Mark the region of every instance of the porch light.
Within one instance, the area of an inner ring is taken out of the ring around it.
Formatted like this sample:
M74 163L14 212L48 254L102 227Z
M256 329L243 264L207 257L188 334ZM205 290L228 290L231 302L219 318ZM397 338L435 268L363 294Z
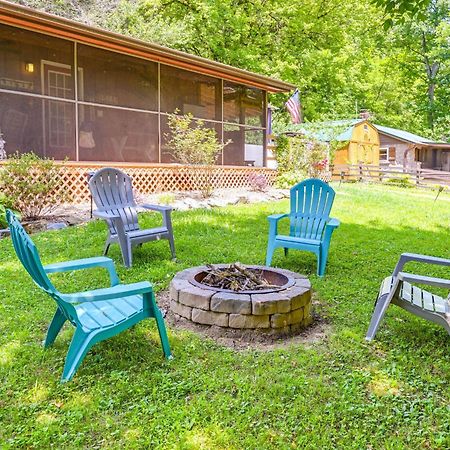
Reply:
M29 73L33 73L34 71L34 64L32 63L25 63L25 71Z

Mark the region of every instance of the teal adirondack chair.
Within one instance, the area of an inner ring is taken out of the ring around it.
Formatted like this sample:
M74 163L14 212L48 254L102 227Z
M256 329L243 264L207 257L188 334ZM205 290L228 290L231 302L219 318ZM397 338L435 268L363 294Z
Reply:
M317 275L324 276L331 237L333 232L340 224L339 220L330 218L329 216L335 196L334 190L326 183L318 179L308 179L292 187L290 191L290 214L277 214L268 216L270 226L268 244L266 256L266 265L270 267L275 249L279 247L284 248L286 256L289 248L314 252L317 256ZM278 234L278 221L289 217L290 227L289 235Z
M156 321L165 357L169 359L172 357L163 318L159 309L156 304L151 284L145 281L126 285L120 284L113 262L109 257L96 257L70 261L43 266L36 247L15 216L11 211L7 209L7 218L15 251L22 264L35 283L55 300L57 304L57 309L48 330L43 346L49 347L55 340L64 323L68 321L76 328L69 348L61 380L62 382L69 381L74 375L89 349L96 343L118 334L144 319L152 316ZM53 285L47 275L52 273L94 268L99 267L105 268L109 272L111 287L78 293L64 294L58 291Z

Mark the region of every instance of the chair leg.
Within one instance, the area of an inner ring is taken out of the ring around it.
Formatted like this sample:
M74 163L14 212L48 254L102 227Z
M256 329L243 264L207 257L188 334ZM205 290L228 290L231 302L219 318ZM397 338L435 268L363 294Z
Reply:
M108 252L110 247L110 243L109 240L107 240L104 247L103 256L106 256Z
M50 324L47 333L46 337L44 341L44 347L46 348L53 344L59 332L67 319L66 318L58 307Z
M120 246L123 260L125 267L130 268L132 265L132 248L130 239L126 239L124 243L119 241Z
M169 235L168 237L171 253L173 261L174 259L175 261L176 257L175 247L173 233L169 233Z
M93 338L93 335L86 334L77 328L72 339L67 356L63 372L61 379L61 382L66 382L71 380L86 354L92 346L91 342Z
M389 294L384 294L378 298L377 302L376 302L374 310L365 339L369 341L373 340L376 334L381 322L384 317L388 307L390 303Z
M317 263L317 274L318 276L323 277L325 273L326 266L328 257L329 248L328 246L326 247L322 247L319 252L318 254Z
M160 339L162 346L164 355L166 359L173 359L171 352L166 329L163 317L159 308L156 303L153 291L151 294L143 294L150 297L149 299L147 296L147 300L151 306L152 314L156 321Z
M266 266L271 266L273 255L276 248L276 246L274 243L270 242L268 244L266 255Z

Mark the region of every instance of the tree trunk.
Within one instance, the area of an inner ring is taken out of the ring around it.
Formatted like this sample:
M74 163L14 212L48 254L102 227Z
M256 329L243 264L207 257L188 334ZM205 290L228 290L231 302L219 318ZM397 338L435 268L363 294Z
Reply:
M439 70L440 64L437 62L431 62L428 53L428 48L426 36L424 32L422 34L422 42L423 60L427 76L427 88L428 106L427 115L428 125L431 130L435 129L434 128L434 106L435 100L436 78Z

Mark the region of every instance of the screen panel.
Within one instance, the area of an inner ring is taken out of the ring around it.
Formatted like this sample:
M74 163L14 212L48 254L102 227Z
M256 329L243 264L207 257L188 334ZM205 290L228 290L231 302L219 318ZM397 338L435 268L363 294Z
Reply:
M167 144L171 137L171 132L168 123L168 119L167 115L161 115L161 163L180 163L174 157L171 150ZM222 124L213 122L203 121L204 125L208 128L212 128L215 130L217 139L221 142L222 128ZM216 164L221 164L222 158L221 153L217 155ZM191 126L196 127L196 121L194 120Z
M230 165L249 166L262 167L264 162L264 130L248 128L246 127L230 124L224 124L224 142L231 141L224 149L224 165Z
M71 160L76 160L75 139L75 105L71 103L44 99L16 94L0 93L0 130L5 141L5 149L8 155L17 152L21 153L32 152L42 157L48 157L60 160L67 158Z
M165 65L161 65L161 112L173 113L176 109L182 114L190 113L195 117L212 120L221 120L221 81L218 79Z
M79 44L77 48L78 76L78 99L81 101L155 111L158 109L158 80L157 63L93 47Z
M135 162L151 163L159 161L158 142L158 118L156 114L116 109L107 107L79 105L79 160L90 161Z
M259 89L239 84L224 81L223 96L224 122L229 122L261 127L265 127L265 98L264 91Z
M0 89L54 96L69 99L74 99L74 78L73 74L74 46L72 42L25 30L0 24Z

